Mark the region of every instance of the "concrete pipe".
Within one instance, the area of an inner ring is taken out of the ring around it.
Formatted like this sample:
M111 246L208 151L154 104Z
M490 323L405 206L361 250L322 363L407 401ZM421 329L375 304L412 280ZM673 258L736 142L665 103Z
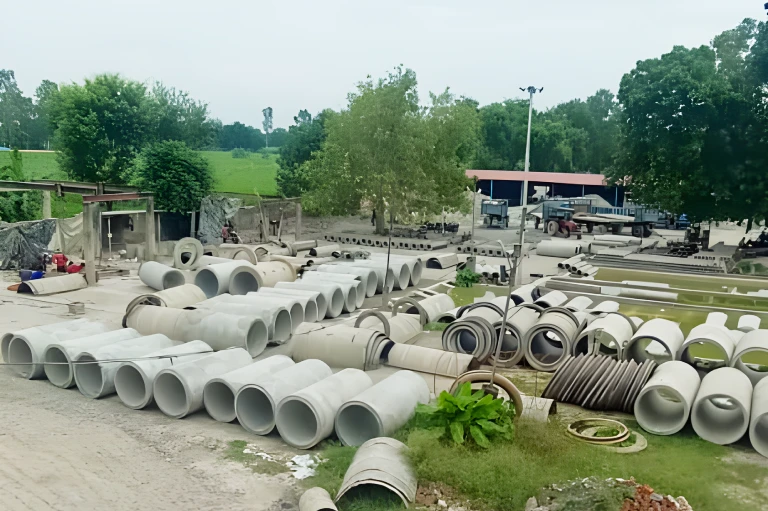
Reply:
M578 267L576 274L579 275L584 276L588 276L593 275L597 273L598 269L590 265L586 265L579 268Z
M391 292L393 290L395 281L395 275L392 268L387 268L385 264L379 264L369 261L354 261L351 263L346 263L353 267L368 268L374 271L377 275L377 293Z
M251 292L246 295L247 298L256 300L256 303L264 303L264 307L271 303L264 300L269 300L273 303L277 302L287 307L291 307L292 315L296 303L301 309L301 315L293 320L294 322L293 331L303 322L308 322L313 323L319 321L320 318L316 300L304 295L297 295L291 296L279 293L271 293ZM265 289L273 289L271 288L262 288Z
M611 300L606 300L595 305L589 312L594 314L603 313L617 312L619 309L619 303L615 301Z
M254 250L257 256L261 259L269 255L280 255L295 256L296 252L290 244L284 243L279 245L274 243L257 245Z
M342 325L334 325L329 327L294 336L292 357L297 362L310 359L318 359L335 368L357 368L361 370L370 370L378 368L381 362L383 350L391 342L379 331Z
M176 364L157 373L153 387L154 398L161 411L168 416L179 419L197 411L203 407L203 393L206 383L216 377L239 368L244 367L252 363L251 355L245 350L238 348L233 348L208 355L192 361Z
M321 273L314 271L306 271L302 276L302 280L308 281L333 282L337 282L341 287L348 286L351 288L349 292L354 291L355 299L355 308L362 308L367 292L366 283L356 277L358 276L330 273Z
M672 435L683 429L688 422L689 416L701 382L697 371L689 365L680 361L672 361L659 366L639 394L634 405L634 415L640 426L647 432L657 435Z
M151 305L163 307L177 308L181 309L207 299L205 295L199 287L193 284L185 284L183 285L154 293L141 295L131 301L126 308L126 314L129 314L132 309L138 305Z
M182 341L187 342L194 340L201 340L209 344L215 351L226 350L230 348L243 348L253 357L257 356L263 352L268 342L268 328L264 320L256 316L241 316L216 312L208 310L188 310L176 326L175 338Z
M217 245L204 245L203 248L203 255L210 256L218 257L219 255L219 250Z
M474 358L470 355L451 352L420 346L404 344L396 344L391 347L387 356L387 365L393 367L422 373L451 378L455 378L467 371L473 363Z
M540 256L545 256L565 258L570 258L581 253L581 245L578 243L556 240L543 240L536 245L536 254Z
M409 266L402 261L390 260L389 269L393 274L393 288L403 290L407 288L411 278ZM356 266L371 267L381 267L382 270L387 268L386 261L375 260L373 261L357 260L352 263Z
M296 252L307 251L317 248L318 244L317 240L306 240L304 241L295 241L291 244L293 248Z
M341 287L336 283L307 282L300 281L296 282L280 282L275 285L275 289L284 289L288 291L296 290L317 292L324 296L326 306L326 312L325 317L330 318L336 318L343 312L345 304L346 298Z
M198 259L203 256L203 246L196 238L184 237L175 244L173 256L174 260L174 268L190 270Z
M52 384L61 388L69 388L75 385L72 361L81 353L93 350L103 346L130 339L141 337L140 333L130 328L121 329L85 337L75 338L49 345L42 355L46 364L44 368L45 375Z
M423 269L423 264L421 258L417 257L396 255L389 254L390 263L394 260L405 263L408 266L410 274L408 285L415 286L420 282ZM372 253L371 258L376 261L382 261L386 262L387 258L387 254L381 253Z
M250 292L254 292L260 290L259 279L259 275L255 267L243 265L233 269L230 274L228 290L231 295L244 295Z
M638 245L642 245L642 239L634 237L618 235L598 235L594 236L594 241L605 242L613 242L625 244Z
M176 364L189 362L204 357L214 352L208 344L201 341L192 341L178 345L152 352L146 355L146 359L124 362L119 365L114 377L115 392L126 407L134 409L142 409L153 402L153 387L155 378L159 372Z
M317 267L316 271L322 273L329 273L355 276L362 280L364 284L366 297L371 297L375 295L378 287L378 276L376 272L369 268L353 267L343 264L327 264L318 266Z
M452 267L457 266L459 261L457 255L454 253L440 253L428 258L426 264L426 268L431 269L446 269Z
M107 325L100 323L84 324L79 330L55 330L47 331L32 329L23 330L15 334L10 341L5 358L6 362L12 364L10 368L25 379L37 379L45 376L44 359L45 352L49 346L66 340L82 338L88 336L103 333L110 329Z
M257 264L258 259L253 248L247 245L235 244L222 244L218 246L218 257L227 258L231 260L244 260L249 262L252 264Z
M738 321L737 331L738 330L746 333L760 328L761 320L758 316L752 315L741 315Z
M242 387L260 379L295 365L293 360L286 356L280 355L274 355L221 375L208 381L205 385L203 393L203 402L206 410L213 419L222 422L231 422L236 419L235 402L235 397Z
M322 320L326 315L328 307L325 296L321 292L297 289L269 288L263 288L258 292L265 296L278 296L300 298L306 299L309 302L314 302L317 313L317 317L316 321ZM305 312L305 321L308 321L308 319Z
M582 253L579 254L562 261L558 264L558 268L565 269L570 269L571 266L580 262L585 258L585 255Z
M205 267L214 265L218 264L222 264L231 263L232 261L231 259L213 256L209 256L203 255L197 259L190 269L193 270L198 270Z
M749 432L750 441L754 449L763 456L768 457L768 379L763 379L754 386L751 413Z
M341 290L343 297L343 305L342 310L345 312L352 312L358 308L358 295L357 290L359 281L344 281L332 279L325 279L314 277L302 278L299 282L305 285L332 285ZM317 288L309 288L312 289L319 289Z
M524 344L526 361L535 369L547 372L553 372L565 361L572 351L572 344L576 337L581 326L581 321L569 310L559 307L555 307L547 310L540 316L534 326L529 329Z
M146 261L141 263L138 271L138 275L142 283L154 289L159 291L184 285L186 282L184 275L178 270L157 262L151 261Z
M768 375L768 330L754 330L745 334L739 341L734 351L729 365L745 373L751 381L754 386Z
M418 316L407 314L392 315L388 318L381 312L373 310L368 310L359 315L354 324L354 328L361 328L379 331L389 339L396 343L405 343L417 335L422 332L422 324Z
M245 385L235 394L235 409L238 422L249 432L260 435L267 435L275 428L275 413L277 405L286 397L331 376L333 373L329 366L320 360L308 359L276 372L259 378L253 382Z
M630 318L618 313L610 313L602 317L595 319L580 332L573 344L572 351L573 356L584 355L602 355L622 360L623 356L622 348L635 333L634 324Z
M471 316L464 317L452 323L443 331L442 340L442 346L444 350L458 353L469 354L481 361L486 360L492 353L497 341L493 324L501 317L497 315L490 320L485 317Z
M107 327L101 323L92 322L84 318L61 322L5 333L0 340L1 351L4 362L9 362L8 350L13 336L19 336L24 337L29 336L52 335L58 338L62 336L66 339L70 339L74 337L92 335L101 332L106 331ZM67 332L75 332L71 335Z
M642 324L630 339L622 350L624 360L634 360L637 364L649 359L661 364L675 359L684 341L683 333L677 323L661 318L654 318Z
M530 303L534 302L534 297L533 295L536 289L536 286L532 284L529 284L518 287L510 295L512 302L516 305L520 305L524 303Z
M560 291L554 290L542 295L534 303L546 309L548 308L561 306L563 304L568 301L568 297Z
M338 244L331 244L333 245L320 246L313 248L309 249L309 256L314 257L339 257L341 249Z
M235 304L247 307L238 311L238 315L255 315L260 316L262 311L274 309L278 306L286 308L290 312L291 322L291 332L295 331L301 323L307 320L305 315L309 314L310 319L318 317L314 303L301 297L292 296L263 295L258 292L251 292L246 295L222 295L196 305L205 308L207 304L211 304L220 312L227 312L223 305ZM270 317L275 316L271 313Z
M265 324L267 328L267 340L281 343L289 340L295 328L293 325L291 314L283 305L277 304L271 304L268 308L264 307L258 307L252 303L233 302L225 301L223 302L210 303L202 302L196 305L196 310L215 312L230 315L246 317L256 317L261 319Z
M349 446L359 446L373 438L390 436L413 417L417 404L427 404L430 399L429 389L422 377L410 371L398 371L349 400L342 405L335 417L335 431L342 443Z
M252 269L255 267L246 261L239 260L237 261L230 261L226 263L207 266L201 269L195 277L194 283L205 293L206 297L211 298L228 292L230 284L231 276L234 270L242 266L246 266ZM247 286L243 283L242 287L247 288ZM243 274L244 278L248 274Z
M583 296L578 296L565 303L564 306L565 308L574 312L585 310L590 307L593 302L590 298Z
M150 353L179 344L160 334L153 335L129 339L101 346L91 350L82 352L76 356L73 362L74 378L79 391L88 398L95 399L111 394L115 392L114 376L122 362L113 361L145 357Z
M327 490L319 487L314 487L304 492L299 499L299 511L338 511Z
M528 332L538 320L540 313L532 308L523 306L510 309L504 322L500 320L493 324L497 341L501 329L504 328L504 332L502 337L500 356L497 362L500 367L511 367L518 364L524 358L524 345ZM493 363L495 356L495 347L490 354L489 363Z
M134 329L143 335L149 335L159 333L176 340L182 340L178 338L177 323L186 315L187 311L180 309L142 305L137 305L130 310L123 320L123 326Z
M439 321L437 319L446 312L456 308L454 301L449 295L441 293L423 299L419 301L409 297L405 297L398 300L393 304L393 316L400 313L411 314L418 314L421 318L422 324Z
M708 371L720 367L729 366L735 348L735 344L730 335L729 331L725 327L704 323L692 328L682 345L677 355L677 359L689 364L700 370ZM705 347L708 357L696 356L696 352Z
M344 403L372 386L371 378L362 371L348 368L285 397L277 406L275 417L277 430L285 442L297 448L309 449L333 433L335 416Z
M276 287L279 282L292 282L296 280L297 276L295 268L289 263L282 261L273 261L269 262L261 262L254 268L257 274L258 288L269 287Z
M742 438L747 431L749 426L753 392L753 386L749 378L736 368L726 367L709 372L702 380L691 411L691 420L693 428L697 435L703 439L716 444L725 445L733 443Z

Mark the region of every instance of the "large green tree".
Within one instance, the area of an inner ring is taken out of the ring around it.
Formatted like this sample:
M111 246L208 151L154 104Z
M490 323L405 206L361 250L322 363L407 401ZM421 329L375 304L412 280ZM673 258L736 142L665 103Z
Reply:
M284 142L280 147L279 156L277 160L279 167L276 178L278 187L282 195L289 197L297 197L311 189L313 181L302 165L311 158L312 154L320 150L326 138L325 125L327 118L333 114L333 110L325 110L313 118L307 110L301 110L294 120L294 125L290 126Z
M182 141L195 150L215 145L216 129L216 122L210 118L207 104L193 99L187 92L168 87L160 82L156 82L153 87L150 96L154 119L155 131L153 138L158 141L171 140Z
M11 223L14 222L34 220L40 217L42 205L41 192L37 191L19 192L4 192L0 191L0 220ZM23 170L22 154L15 148L10 155L10 164L0 167L0 180L21 181L25 181L25 174Z
M12 70L0 69L0 146L15 148L29 148L30 142L30 136L29 132L33 113L33 103L31 99L23 95L16 82L15 75Z

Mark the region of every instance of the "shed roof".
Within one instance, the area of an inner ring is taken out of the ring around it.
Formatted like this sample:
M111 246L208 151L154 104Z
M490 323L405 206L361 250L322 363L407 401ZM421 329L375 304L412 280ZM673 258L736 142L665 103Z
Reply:
M526 178L530 182L562 184L593 186L607 186L604 175L600 174L583 174L569 173L547 172L535 172L529 171ZM465 174L469 177L476 177L480 180L519 181L523 181L526 173L522 171L492 170L467 170Z

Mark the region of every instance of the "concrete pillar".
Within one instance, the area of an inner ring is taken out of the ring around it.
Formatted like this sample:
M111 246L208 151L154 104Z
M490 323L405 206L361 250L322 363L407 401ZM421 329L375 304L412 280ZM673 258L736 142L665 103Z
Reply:
M86 280L89 286L96 285L96 267L95 263L97 250L97 242L101 242L96 238L97 231L95 227L96 221L99 217L99 203L83 203L83 249L85 262L86 276Z
M295 237L296 242L301 238L302 222L302 206L300 201L296 201L296 218Z
M154 196L150 196L146 198L146 214L145 212L146 232L145 252L144 261L150 261L154 260L156 252L155 248L156 244L154 202Z
M191 215L190 232L190 236L191 238L195 238L195 232L196 216L196 212L192 210Z
M51 208L51 195L50 191L42 191L43 196L42 213L44 219L48 219L52 217Z

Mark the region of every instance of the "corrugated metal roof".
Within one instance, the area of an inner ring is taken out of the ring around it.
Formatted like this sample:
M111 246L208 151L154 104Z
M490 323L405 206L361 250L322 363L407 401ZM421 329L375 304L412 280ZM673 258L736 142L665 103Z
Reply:
M529 182L563 184L593 186L608 186L605 182L605 177L601 174L583 174L567 173L545 172L529 172L527 178ZM523 181L526 173L522 171L488 170L467 170L465 174L469 177L476 177L480 180L509 181Z

